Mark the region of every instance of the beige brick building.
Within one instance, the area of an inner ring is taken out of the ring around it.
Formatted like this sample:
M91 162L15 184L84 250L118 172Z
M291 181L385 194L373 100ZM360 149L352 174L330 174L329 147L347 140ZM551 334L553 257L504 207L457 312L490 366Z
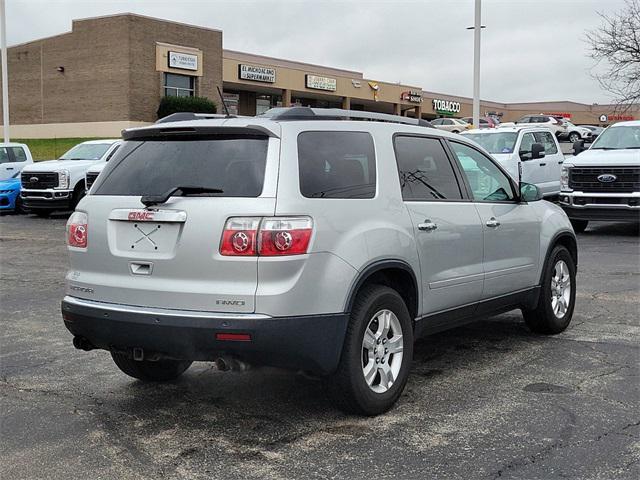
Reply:
M471 117L472 102L470 98L428 91L419 86L405 85L366 78L362 72L334 68L222 49L222 31L199 27L127 13L73 21L70 32L10 47L8 53L11 137L19 138L118 136L123 128L147 124L157 119L156 111L163 95L195 95L207 97L220 104L216 86L223 88L227 103L233 112L242 115L255 115L275 106L303 105L317 107L332 107L400 114L431 119L441 116ZM640 118L640 106L635 106L622 113L612 105L587 105L569 101L553 102L505 103L481 101L481 113L501 115L502 121L514 121L526 114L546 113L565 116L577 124L605 125L620 120Z

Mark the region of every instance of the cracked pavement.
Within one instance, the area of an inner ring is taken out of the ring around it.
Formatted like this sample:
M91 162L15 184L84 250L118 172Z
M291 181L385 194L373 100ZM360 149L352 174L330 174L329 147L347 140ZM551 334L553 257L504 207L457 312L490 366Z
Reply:
M182 479L342 478L533 479L565 478L586 479L636 479L640 477L640 241L637 227L621 224L596 223L578 237L580 258L576 310L569 330L552 338L533 335L525 327L518 311L419 340L416 347L411 377L397 406L387 414L370 419L345 415L333 408L325 395L322 382L275 369L257 369L241 373L224 373L205 363L196 363L179 381L160 385L143 384L119 372L105 351L79 352L72 347L70 334L64 329L59 310L67 262L64 241L65 215L43 220L32 216L0 216L1 275L0 412L0 477L13 479L128 479L151 478Z

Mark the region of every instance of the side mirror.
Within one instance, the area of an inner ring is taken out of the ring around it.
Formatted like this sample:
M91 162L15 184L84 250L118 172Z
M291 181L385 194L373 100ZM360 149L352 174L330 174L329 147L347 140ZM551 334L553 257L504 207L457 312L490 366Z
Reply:
M521 201L527 202L531 202L535 201L542 200L543 196L540 190L536 185L525 183L524 182L520 184L520 195Z
M531 149L531 159L537 159L544 158L546 154L545 151L544 147L545 146L540 143L533 143Z
M573 154L574 156L579 154L580 153L585 150L584 144L584 140L579 140L573 143Z

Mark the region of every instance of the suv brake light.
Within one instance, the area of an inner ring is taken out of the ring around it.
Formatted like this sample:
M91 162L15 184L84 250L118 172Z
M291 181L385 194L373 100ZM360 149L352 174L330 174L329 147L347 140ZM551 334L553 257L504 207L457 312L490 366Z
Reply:
M66 228L67 232L67 242L68 246L82 248L87 248L87 238L88 218L87 213L75 211L70 217L67 222Z
M291 255L306 254L312 233L312 220L308 217L273 217L263 219L260 227L259 240L259 254L265 256Z
M252 256L257 254L257 232L260 221L260 217L236 217L228 219L225 225L220 248L220 254L227 256Z
M301 216L299 217L235 217L227 219L220 247L220 254L226 256L273 256L296 255L307 253L313 229L311 217Z

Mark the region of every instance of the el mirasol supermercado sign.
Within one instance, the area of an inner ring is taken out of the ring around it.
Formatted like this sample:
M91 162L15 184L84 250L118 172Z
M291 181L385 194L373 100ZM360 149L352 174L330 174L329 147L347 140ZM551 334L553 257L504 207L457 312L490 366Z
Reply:
M432 99L433 108L436 112L451 113L459 113L461 109L461 104L458 102L440 99Z
M245 64L238 64L238 77L243 80L247 80L268 83L275 83L276 79L276 69L269 67Z

